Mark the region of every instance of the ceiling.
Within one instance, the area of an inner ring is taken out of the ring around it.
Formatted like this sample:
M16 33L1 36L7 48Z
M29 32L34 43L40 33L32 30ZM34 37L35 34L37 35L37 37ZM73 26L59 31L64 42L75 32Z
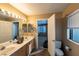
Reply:
M30 15L35 15L44 14L58 12L63 12L65 9L69 4L67 3L10 3L10 5L11 5L23 13L29 16Z

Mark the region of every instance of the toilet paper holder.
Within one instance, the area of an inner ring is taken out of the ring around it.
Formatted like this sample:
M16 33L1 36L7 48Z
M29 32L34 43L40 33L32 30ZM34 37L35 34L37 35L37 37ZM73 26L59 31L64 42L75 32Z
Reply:
M71 51L72 49L67 45L64 46L64 47L66 51Z

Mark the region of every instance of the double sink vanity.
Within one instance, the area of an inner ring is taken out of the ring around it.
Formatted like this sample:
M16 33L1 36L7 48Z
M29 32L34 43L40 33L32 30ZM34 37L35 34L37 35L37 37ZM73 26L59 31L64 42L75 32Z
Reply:
M0 56L27 56L31 53L32 49L36 47L35 44L35 36L28 36L24 35L23 38L24 36L24 41L20 44L14 43L9 41L1 44L0 45L2 45L6 47L2 50L0 50Z

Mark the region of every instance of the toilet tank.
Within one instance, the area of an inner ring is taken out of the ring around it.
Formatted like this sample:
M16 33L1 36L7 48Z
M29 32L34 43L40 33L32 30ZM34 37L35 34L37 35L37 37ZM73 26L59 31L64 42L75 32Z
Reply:
M61 48L61 41L56 41L55 44L55 48Z

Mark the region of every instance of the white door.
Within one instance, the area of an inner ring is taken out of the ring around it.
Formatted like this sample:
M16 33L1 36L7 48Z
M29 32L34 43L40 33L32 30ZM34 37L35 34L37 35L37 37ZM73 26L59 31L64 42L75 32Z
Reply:
M48 20L48 51L52 57L53 56L55 55L55 14L53 14Z

